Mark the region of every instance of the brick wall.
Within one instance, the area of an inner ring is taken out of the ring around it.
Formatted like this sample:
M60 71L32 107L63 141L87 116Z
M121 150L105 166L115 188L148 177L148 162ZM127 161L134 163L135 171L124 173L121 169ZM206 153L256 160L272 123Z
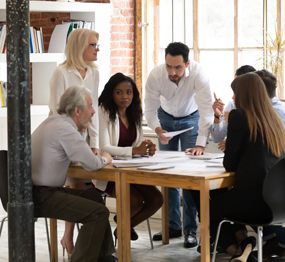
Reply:
M111 74L121 72L131 77L134 77L134 4L135 0L111 0L111 18L110 16L111 24ZM69 13L44 13L32 12L30 15L30 25L33 26L42 27L44 36L45 50L47 51L51 35L55 26L62 23L62 21L66 21L70 19ZM88 0L85 2L109 3L109 0Z
M135 0L111 0L111 15L110 19L111 23L111 59L111 67L110 74L112 75L118 72L121 72L133 78L134 78L134 4ZM32 12L30 15L30 26L38 27L42 27L43 31L45 50L47 52L51 35L55 26L62 23L62 21L67 21L71 18L69 13L60 13L38 12ZM110 3L110 0L88 0L85 2ZM31 81L31 93L32 91L32 79ZM32 76L32 68L31 71Z
M112 75L118 72L121 72L133 78L134 76L134 0L112 0L111 3L112 7L111 12L111 75Z

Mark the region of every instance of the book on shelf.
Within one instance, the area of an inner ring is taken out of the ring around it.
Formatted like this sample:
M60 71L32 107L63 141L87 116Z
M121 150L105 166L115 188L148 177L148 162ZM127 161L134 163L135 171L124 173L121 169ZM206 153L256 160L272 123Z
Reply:
M7 105L7 83L2 81L0 81L0 101L1 107L6 107Z
M43 39L42 28L40 27L30 27L30 52L33 53L44 53L44 46Z
M2 23L2 22L0 23L1 29L0 44L0 52L3 53L6 39L6 23Z
M94 24L95 23L91 22L76 20L71 20L67 21L62 23L63 24L56 25L51 36L50 42L49 44L48 53L63 53L67 42L68 40L69 35L73 30L81 28L90 29L94 28Z

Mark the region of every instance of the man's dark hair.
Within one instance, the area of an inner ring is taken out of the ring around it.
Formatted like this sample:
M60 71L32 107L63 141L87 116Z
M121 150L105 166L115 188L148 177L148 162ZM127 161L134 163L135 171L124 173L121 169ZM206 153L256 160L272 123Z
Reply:
M239 76L250 72L255 72L256 70L255 68L249 65L246 65L242 66L236 70L235 76Z
M271 100L276 94L276 89L277 79L272 73L265 69L263 69L255 72L256 74L260 76L264 83L269 97Z
M123 82L127 82L131 84L133 88L133 99L126 111L127 117L130 124L135 124L137 128L141 126L142 118L142 110L140 96L138 89L134 81L129 77L121 73L117 73L112 76L106 84L99 98L99 106L103 106L104 110L109 114L109 119L114 123L116 116L118 112L118 107L115 103L113 99L113 91L117 85Z
M165 50L165 58L167 54L170 54L172 56L177 56L182 55L184 63L186 64L188 62L189 58L188 59L189 54L189 50L188 46L180 42L172 42L174 43L170 43Z

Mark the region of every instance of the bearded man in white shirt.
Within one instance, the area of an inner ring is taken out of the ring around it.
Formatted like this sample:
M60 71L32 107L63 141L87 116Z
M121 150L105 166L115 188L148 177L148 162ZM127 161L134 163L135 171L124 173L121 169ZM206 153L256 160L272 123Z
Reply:
M156 132L159 138L159 146L160 150L166 150L179 151L179 140L181 144L181 150L197 155L204 154L209 134L213 116L213 112L211 106L213 102L208 78L199 64L193 60L189 60L189 50L188 46L182 43L176 42L169 44L165 51L165 64L160 65L153 69L148 77L146 85L145 102L145 116L149 126ZM196 219L196 215L197 211L189 190L183 190L183 228L185 240L184 247L188 248L197 246L196 233L197 226ZM180 189L176 188L169 188L169 238L181 237ZM193 129L174 137L165 137L163 134L167 132L183 130L192 127ZM153 240L162 240L161 232L153 236Z
M70 87L65 91L60 99L58 113L47 118L34 132L31 137L32 151L32 171L33 189L34 211L35 217L46 217L64 220L75 223L82 223L83 225L80 230L75 247L71 255L71 262L98 262L117 261L117 259L111 255L115 251L109 221L109 211L105 206L101 196L96 190L84 190L68 188L63 188L67 175L67 171L71 161L80 162L83 168L91 171L99 169L112 161L111 157L107 152L101 155L95 155L78 131L85 129L91 121L92 116L96 113L92 104L91 93L86 87ZM61 243L65 250L67 243Z

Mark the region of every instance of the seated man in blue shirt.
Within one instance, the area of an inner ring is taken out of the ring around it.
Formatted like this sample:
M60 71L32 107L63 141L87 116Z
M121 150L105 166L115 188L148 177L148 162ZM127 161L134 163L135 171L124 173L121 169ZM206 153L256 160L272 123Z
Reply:
M34 213L36 217L46 217L64 220L75 223L82 223L83 225L80 230L75 247L71 255L71 262L97 262L117 261L117 259L111 255L115 251L109 221L109 211L105 206L101 196L96 190L82 190L63 187L67 176L67 172L71 161L80 162L83 168L91 171L99 169L112 161L111 157L107 152L101 155L95 155L78 131L83 131L88 126L95 111L92 105L91 93L86 87L74 87L70 87L65 91L60 99L58 113L47 118L34 132L31 137L32 153L32 170Z
M225 116L228 116L228 111L235 109L232 99L224 109L224 103L220 99L216 99L216 100L213 104L214 116L215 120L210 129L211 135L213 142L218 143L221 150L224 151L225 145L224 139L226 138L227 132L227 117L223 117L223 111ZM275 110L281 118L281 119L285 128L285 103L281 102L276 96L276 86L277 80L275 76L267 70L263 69L264 70L255 71L255 73L259 75L262 79L265 85L268 95L271 100L272 105ZM238 72L239 68L236 73L236 76L242 75ZM248 71L244 73L252 72L253 71Z

